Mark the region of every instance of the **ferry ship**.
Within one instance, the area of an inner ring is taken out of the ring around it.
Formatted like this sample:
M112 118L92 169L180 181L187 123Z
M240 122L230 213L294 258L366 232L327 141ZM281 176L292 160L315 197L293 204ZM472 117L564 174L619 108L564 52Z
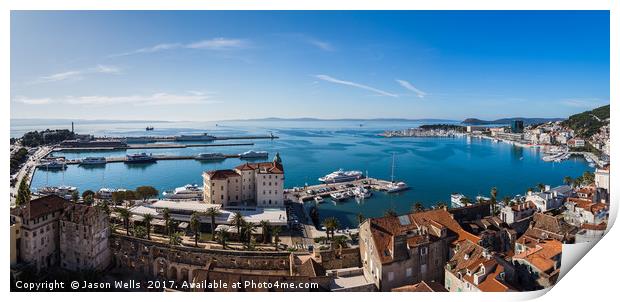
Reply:
M106 163L107 162L105 157L86 157L80 161L80 165L105 165Z
M145 163L154 162L157 160L151 155L153 154L149 154L142 152L144 153L130 154L126 155L126 159L125 163Z
M222 153L201 153L196 156L197 161L198 160L221 160L226 159L226 156Z
M40 169L45 170L63 170L67 168L67 167L66 163L62 160L50 160L46 161L42 161L37 167Z
M180 135L175 137L176 142L177 141L211 141L216 139L217 138L213 136L206 133L202 133L204 134L194 134Z
M465 198L465 195L458 193L452 193L451 196L451 206L454 208L463 207L464 205L461 200L463 198Z
M356 180L363 178L363 173L360 171L343 171L342 169L339 169L339 170L331 173L323 177L317 179L321 182L326 183L331 183L346 182Z
M239 154L239 156L241 159L248 158L264 158L268 157L268 152L264 151L255 151L252 150Z
M172 191L167 191L163 192L163 196L167 199L186 200L202 200L203 196L203 189L196 184L188 184L184 186L179 187Z

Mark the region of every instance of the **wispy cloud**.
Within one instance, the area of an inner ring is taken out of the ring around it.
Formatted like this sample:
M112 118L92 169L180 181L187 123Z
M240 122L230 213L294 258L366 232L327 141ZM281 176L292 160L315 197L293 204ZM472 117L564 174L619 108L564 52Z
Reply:
M249 40L243 39L236 39L219 37L219 38L208 39L186 43L168 43L158 44L150 47L142 48L127 52L111 55L111 57L115 57L132 55L146 53L152 53L169 50L180 49L199 49L219 51L242 49L249 47L251 44Z
M56 82L60 81L73 80L80 80L84 78L84 76L91 74L118 74L122 71L119 67L106 65L98 65L94 67L77 70L72 70L49 75L42 76L33 81L34 84L41 83Z
M609 101L599 99L595 98L591 98L587 99L567 99L560 101L560 103L566 106L572 107L583 108L592 108L609 104Z
M424 98L427 94L427 93L417 88L407 81L398 79L396 79L396 82L402 86L404 88L415 93L419 98Z
M13 99L16 102L25 104L30 105L42 105L51 103L53 101L49 98L29 98L22 96L18 96Z
M376 93L380 95L392 97L398 97L398 95L379 89L373 87L358 83L334 78L328 75L324 75L320 74L321 75L315 75L315 77L321 80L333 83L338 84L354 87L370 91Z
M308 37L307 39L306 37L306 42L317 47L322 50L327 51L335 51L335 49L331 43L313 38Z
M84 96L68 96L56 99L46 98L40 98L40 99L20 97L15 98L14 101L30 105L38 105L55 103L56 104L85 105L116 105L123 104L139 106L161 106L170 105L193 104L197 105L202 104L211 104L219 102L212 100L210 95L204 92L196 91L191 91L184 94L178 94L161 92L148 95L135 95L113 96L98 95Z

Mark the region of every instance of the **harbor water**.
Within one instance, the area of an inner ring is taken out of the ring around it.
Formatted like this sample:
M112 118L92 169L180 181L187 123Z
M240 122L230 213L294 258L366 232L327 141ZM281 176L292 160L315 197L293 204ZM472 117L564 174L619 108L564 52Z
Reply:
M254 146L196 147L177 149L151 149L84 152L55 152L53 156L64 156L69 159L82 158L89 156L119 157L131 153L145 152L154 154L187 155L210 152L237 154L251 149L269 152L270 159L279 151L285 168L285 186L289 188L318 183L318 178L340 168L347 170L359 170L373 178L390 179L392 168L392 154L395 154L394 180L404 181L410 186L410 190L394 194L375 192L372 197L362 202L351 199L336 204L328 198L318 206L321 218L335 216L343 226L356 226L358 212L367 217L382 216L388 208L403 213L410 211L413 204L420 202L427 207L440 203L450 204L450 193L460 192L473 199L477 195L490 195L491 187L498 187L498 198L520 194L540 183L560 185L564 176L576 177L591 169L583 158L575 157L559 163L543 161L541 151L535 148L523 148L491 140L462 137L443 138L386 138L378 136L383 130L415 127L430 122L389 121L231 121L202 123L153 123L155 130L146 132L142 123L120 123L77 125L77 133L92 133L99 136L125 136L195 134L206 132L216 136L253 135L277 135L278 139L216 141L212 143L254 142ZM148 164L111 163L100 167L86 167L71 165L64 171L37 171L32 182L32 189L48 186L71 185L82 191L89 189L95 191L102 187L131 189L143 185L152 185L161 192L192 183L202 185L202 173L207 170L232 168L244 162L236 157L216 162L204 162L193 160L165 160ZM16 125L12 124L12 135L18 135L24 131L51 128L47 125ZM315 203L309 202L308 207Z

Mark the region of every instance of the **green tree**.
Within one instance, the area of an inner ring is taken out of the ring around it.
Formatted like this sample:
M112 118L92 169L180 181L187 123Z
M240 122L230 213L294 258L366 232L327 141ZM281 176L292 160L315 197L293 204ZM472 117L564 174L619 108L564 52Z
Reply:
M252 233L256 231L256 226L251 222L244 221L241 227L241 237L240 241L243 242L245 241L246 244L246 248L250 250L251 246Z
M85 204L90 206L91 205L94 203L94 199L93 195L88 195L83 198Z
M220 243L222 245L222 249L226 249L226 246L229 235L228 231L222 229L217 233L217 237L218 243Z
M262 229L263 243L267 243L268 238L270 233L270 230L271 226L269 221L265 220L261 220L259 224Z
M276 252L278 249L279 235L282 231L282 230L281 226L275 226L271 228L271 233L273 237L273 241L275 248Z
M98 207L105 212L109 219L111 212L108 202L106 200L102 200L104 201L98 203L97 206Z
M130 211L126 208L116 208L116 212L118 213L121 218L123 222L124 227L126 231L126 235L129 236L129 219L131 215Z
M124 191L115 191L114 193L113 191L111 198L114 205L120 205L125 199L126 201L125 195L126 197L126 192Z
M544 192L545 186L546 185L542 183L538 183L540 184L537 184L537 188L541 191L539 192Z
M242 214L239 212L235 212L233 218L233 223L236 227L237 231L237 235L239 236L239 241L242 241L241 236L241 227L245 221L243 218Z
M424 209L424 205L420 202L416 202L412 207L412 211L415 213L423 212L425 208Z
M200 234L200 214L196 212L193 212L190 218L190 227L194 235L195 246L197 247Z
M134 236L142 239L147 238L147 231L145 227L143 226L138 226L134 228Z
M80 196L78 191L76 190L71 193L71 201L72 199L73 203L77 203L79 200Z
M328 239L333 238L334 233L337 228L338 230L339 225L339 221L334 217L329 217L325 219L322 224L326 229L327 240ZM331 237L330 235L331 233Z
M463 205L465 207L466 207L470 204L472 203L470 199L469 198L464 196L464 197L461 198L460 201Z
M169 244L172 245L180 245L182 241L182 234L179 232L175 232L172 232L169 237Z
M221 213L218 208L214 207L210 207L206 212L207 213L205 214L211 218L211 222L210 227L212 239L215 238L215 218L221 214Z
M85 199L89 196L93 196L94 198L95 194L96 193L91 190L85 190L81 195L83 199Z
M439 201L436 205L437 208L441 209L445 209L447 208L447 204L441 201Z
M583 180L583 184L588 185L593 184L595 180L595 174L589 171L585 171L582 176Z
M26 175L21 181L19 185L16 200L15 202L17 207L25 204L31 200L31 194L28 182L29 182L28 178Z
M568 176L565 176L563 179L563 183L566 185L570 185L572 186L573 181L572 177Z
M153 219L154 219L153 215L147 213L143 215L143 223L146 229L146 233L148 241L149 240L151 240L150 234L151 230L151 224Z
M357 214L358 225L359 223L360 225L365 221L365 217L361 212Z
M496 211L497 200L498 190L496 187L493 187L490 192L491 196L491 204L492 214L494 215Z
M171 218L170 216L170 212L168 208L164 208L163 213L162 215L165 223L164 227L165 231L165 235L169 235L170 233L170 228L169 230Z
M158 190L151 186L141 186L136 188L135 192L137 197L142 200L145 201L149 199L157 197L159 194Z
M342 249L347 247L347 240L346 236L335 236L333 240L333 247L337 248L341 251L339 252L342 253Z
M384 217L396 217L398 216L397 212L392 208L388 208L390 209L385 210L384 215Z

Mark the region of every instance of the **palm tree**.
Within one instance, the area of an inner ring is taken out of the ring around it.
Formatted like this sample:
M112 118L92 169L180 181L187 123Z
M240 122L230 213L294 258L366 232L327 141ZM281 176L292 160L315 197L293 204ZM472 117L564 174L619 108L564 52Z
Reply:
M393 208L390 208L386 210L384 214L385 217L396 217L398 216L396 212Z
M246 244L247 249L250 249L251 245L252 233L256 231L256 226L251 222L244 221L241 227L242 232L241 241L242 242L243 242L245 238L246 242L247 246Z
M333 246L338 248L341 255L342 251L342 248L346 248L347 246L347 240L345 236L336 236L338 237L334 237L333 244Z
M238 236L239 236L239 240L242 241L241 236L241 228L242 224L246 221L243 218L242 214L239 212L235 212L233 218L233 223L236 227Z
M265 220L261 220L259 224L262 229L263 237L263 243L267 243L268 236L270 232L270 226L271 228L269 221Z
M116 210L119 215L123 221L124 226L126 230L126 235L129 236L129 219L131 215L130 211L126 208L116 208Z
M276 251L278 250L279 234L282 230L283 229L279 226L275 226L271 228L271 232L273 236L274 240L274 243Z
M365 218L363 214L362 213L358 213L357 216L358 224L362 224L365 220Z
M194 234L195 247L199 246L198 245L198 241L200 234L200 214L196 212L193 212L190 218L190 227L191 229Z
M586 185L590 185L591 184L595 181L595 177L593 173L589 171L585 171L582 176L583 180L583 181Z
M149 240L151 239L150 235L151 223L154 218L153 215L147 213L143 215L143 222L146 229L147 239Z
M425 211L424 210L424 205L420 202L416 202L413 206L412 208L413 212L417 213Z
M578 176L578 177L574 179L575 187L579 187L579 186L583 185L584 181L583 177L582 176Z
M496 210L497 198L498 191L496 187L493 187L490 192L491 196L491 202L492 214L494 214Z
M214 207L212 207L208 209L205 214L211 218L211 223L210 225L212 241L215 237L215 218L221 214L221 213L218 208Z
M545 188L545 184L541 183L540 183L538 184L537 185L537 186L541 193L542 192L543 192Z
M563 179L564 184L568 185L572 185L573 181L573 179L569 176L565 176Z
M338 229L339 225L339 221L334 217L329 217L325 219L322 224L326 229L326 233L328 241L330 238L330 232L331 234L332 239L333 238L335 230Z
M178 245L182 242L181 237L181 233L177 232L172 232L169 237L169 244L172 245Z
M165 222L165 226L164 224L165 230L165 235L169 235L170 231L169 229L170 219L170 212L168 208L164 208L163 213L163 218Z
M464 206L466 207L468 204L471 204L471 200L467 197L465 197L465 196L461 198L460 201L463 205Z
M223 229L219 231L217 236L218 244L219 242L222 246L222 249L226 249L226 243L228 239L229 235L229 233L225 230Z

